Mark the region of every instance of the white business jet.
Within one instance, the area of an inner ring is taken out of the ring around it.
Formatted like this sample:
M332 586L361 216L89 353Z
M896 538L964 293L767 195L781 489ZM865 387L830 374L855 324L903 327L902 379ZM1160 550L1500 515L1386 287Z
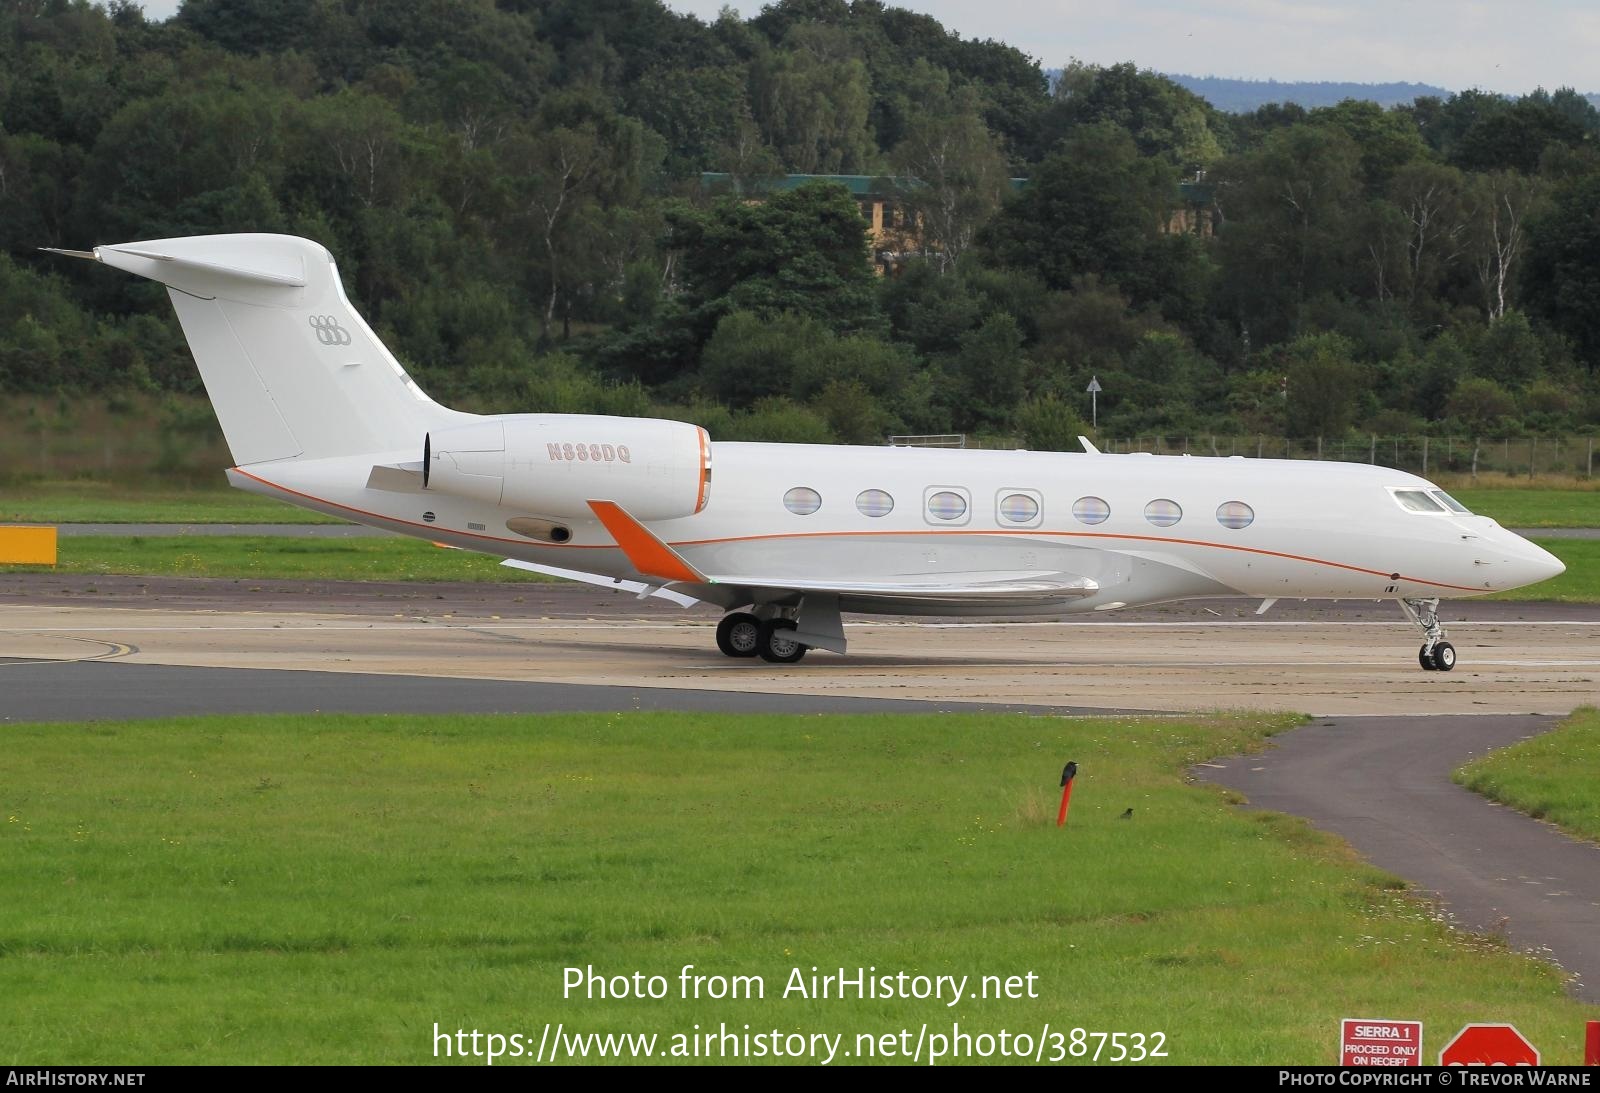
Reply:
M846 651L841 611L896 615L1029 616L1102 611L1194 597L1252 596L1264 610L1280 597L1393 599L1422 631L1421 668L1449 672L1457 657L1438 619L1438 601L1517 588L1563 573L1562 562L1414 475L1374 466L1285 460L1104 455L1084 440L1084 454L717 442L696 425L666 420L555 414L472 415L441 407L422 392L350 305L329 251L308 239L258 234L164 239L61 252L101 262L166 284L236 464L227 473L232 485L359 523L506 558L509 565L683 602L707 601L728 611L716 631L723 654L795 662L811 648Z

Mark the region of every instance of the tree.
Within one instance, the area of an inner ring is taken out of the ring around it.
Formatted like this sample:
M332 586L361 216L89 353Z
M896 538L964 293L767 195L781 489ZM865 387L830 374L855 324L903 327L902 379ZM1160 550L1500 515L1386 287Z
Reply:
M1163 234L1179 197L1172 168L1161 160L1140 155L1130 135L1106 121L1074 130L1059 150L1037 167L1027 188L1008 202L983 235L988 250L999 263L1034 272L1051 288L1065 289L1077 278L1093 274L1120 287L1137 303L1179 297L1195 285L1192 258L1181 237Z
M900 177L894 181L899 204L917 218L922 252L942 274L949 272L968 249L979 226L997 210L1008 186L1008 171L998 141L983 124L975 95L959 90L934 99L908 120L906 136L891 153L891 162Z
M1019 408L1016 415L1017 427L1027 448L1036 451L1067 451L1076 447L1078 437L1089 433L1087 424L1068 402L1054 394L1046 394L1026 400Z
M1405 227L1405 288L1407 300L1415 304L1420 296L1432 296L1441 281L1468 246L1470 213L1467 180L1461 172L1451 167L1424 161L1415 161L1402 166L1394 173L1388 188L1389 198L1403 219Z
M637 195L651 164L660 156L659 140L652 140L637 120L612 114L582 96L552 97L543 107L536 127L510 138L504 159L515 172L513 184L523 213L531 223L543 253L545 269L544 328L549 333L565 283L564 261L576 250L573 228L587 208L598 203L613 205L625 203Z
M1284 348L1282 365L1286 379L1287 426L1293 436L1337 436L1348 430L1353 423L1365 370L1353 360L1353 348L1347 340L1336 334L1304 335Z
M836 333L878 328L880 321L868 256L865 225L855 202L841 185L819 181L773 193L760 203L724 198L705 210L682 205L669 212L666 246L682 255L678 265L683 303L700 327L708 331L727 313L743 309L767 318L786 312L815 317Z
M1221 157L1223 149L1211 123L1214 112L1204 100L1162 75L1149 71L1140 72L1134 64L1126 62L1104 68L1073 60L1057 80L1048 129L1058 137L1081 125L1111 124L1131 135L1141 156L1163 158L1185 176L1206 167Z
M770 51L752 65L751 79L754 113L765 137L792 171L803 173L865 173L873 157L873 144L867 123L871 94L868 72L843 28L801 22L788 30L781 47Z
M1472 226L1470 240L1474 269L1481 289L1484 308L1490 323L1500 319L1506 312L1516 270L1526 248L1528 219L1537 208L1543 188L1538 179L1528 178L1509 171L1498 171L1477 177L1469 197Z
M1522 98L1505 109L1493 112L1473 123L1453 150L1452 160L1467 169L1479 171L1512 170L1525 174L1536 172L1542 155L1550 144L1578 145L1586 134L1582 124L1551 103L1548 95L1539 92Z
M1258 150L1226 160L1216 168L1217 202L1228 221L1219 241L1222 270L1220 281L1243 325L1265 341L1276 341L1304 330L1307 301L1316 294L1343 289L1350 260L1351 228L1360 207L1360 149L1343 128L1302 124L1271 132Z
M1481 377L1468 377L1460 382L1446 403L1446 413L1470 435L1475 437L1494 433L1503 428L1506 418L1515 411L1515 402L1511 395L1493 380Z
M1549 209L1529 222L1527 231L1528 251L1525 298L1529 308L1571 339L1579 357L1592 372L1600 365L1600 174L1569 182L1556 196Z
M978 329L962 336L958 350L951 362L959 386L960 404L957 409L958 421L965 426L982 429L1008 427L1025 393L1027 362L1022 350L1022 334L1014 318L1003 313L990 316Z
M1375 102L1347 99L1337 105L1310 111L1309 120L1314 124L1336 127L1348 135L1360 151L1362 178L1369 194L1380 194L1387 188L1398 170L1424 156L1427 150L1412 118L1401 111L1386 111Z

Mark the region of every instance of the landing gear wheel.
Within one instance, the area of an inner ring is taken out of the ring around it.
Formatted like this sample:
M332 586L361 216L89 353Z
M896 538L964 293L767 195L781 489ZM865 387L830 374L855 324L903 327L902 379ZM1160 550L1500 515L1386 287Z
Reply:
M771 619L760 622L758 652L763 660L773 663L795 663L803 658L809 648L790 635L796 626L792 621L783 619Z
M1439 671L1446 672L1450 671L1454 668L1456 661L1456 653L1452 645L1447 642L1439 642L1434 647L1432 657L1434 668Z
M1445 631L1438 617L1438 599L1405 598L1396 601L1409 619L1424 632L1425 641L1419 652L1419 664L1424 671L1450 671L1455 667L1456 657L1454 647L1444 639Z
M726 616L719 622L716 632L716 640L719 650L727 656L737 658L750 658L758 655L761 638L761 622L755 615L744 612L735 612Z

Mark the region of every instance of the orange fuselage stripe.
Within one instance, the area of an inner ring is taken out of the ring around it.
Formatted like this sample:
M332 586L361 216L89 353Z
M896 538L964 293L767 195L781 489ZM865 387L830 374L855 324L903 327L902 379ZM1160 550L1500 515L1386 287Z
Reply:
M834 537L915 536L1006 536L1133 540L1169 545L1190 545L1290 560L1389 579L1390 572L1292 553L1224 543L1123 533L1031 530L1003 530L910 529L898 531L865 531L777 533L680 541L667 544L672 547L689 547L752 541ZM377 513L321 498L270 481L235 466L234 471L267 487L323 505L390 523L438 532L443 531L466 538L525 547L532 545L528 541L445 528ZM1402 575L1398 579L1410 583L1482 594L1486 589ZM614 549L606 544L539 544L539 549Z

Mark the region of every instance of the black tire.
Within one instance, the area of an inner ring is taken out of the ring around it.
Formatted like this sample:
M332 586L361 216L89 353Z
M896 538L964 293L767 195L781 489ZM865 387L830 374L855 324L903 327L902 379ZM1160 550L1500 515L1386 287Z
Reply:
M1433 658L1435 669L1439 671L1447 672L1452 670L1456 663L1456 655L1453 645L1447 642L1440 642L1435 645L1433 652Z
M1434 671L1438 670L1433 658L1427 646L1425 645L1419 649L1419 663L1423 670L1428 671Z
M795 663L803 658L809 648L793 638L790 633L796 626L791 620L771 619L760 623L759 655L763 660L773 663Z
M727 656L735 658L750 658L758 655L761 639L761 622L755 615L745 612L736 612L727 615L719 622L716 632L716 640L719 650Z

